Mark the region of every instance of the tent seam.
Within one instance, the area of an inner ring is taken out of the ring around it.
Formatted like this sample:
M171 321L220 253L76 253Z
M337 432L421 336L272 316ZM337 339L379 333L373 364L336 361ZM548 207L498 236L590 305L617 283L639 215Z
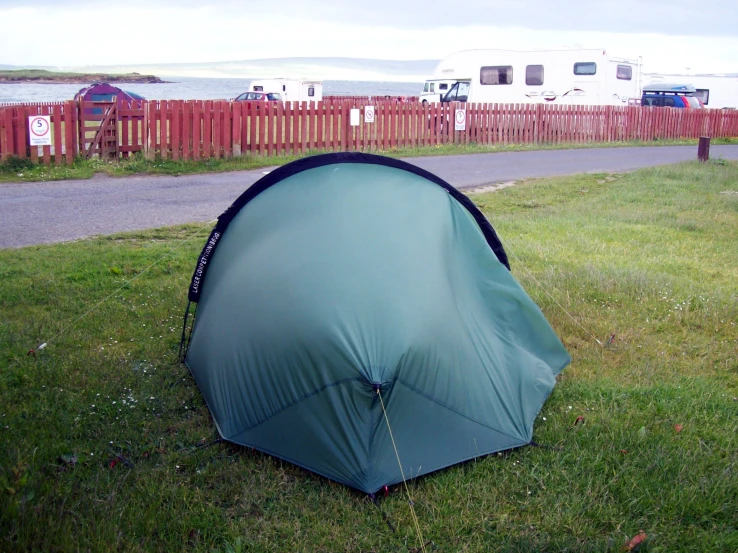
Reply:
M329 480L337 482L358 490L369 492L359 487L347 480L340 479L335 476L329 476L323 472L310 467L303 463L298 462L290 457L284 455L263 447L247 443L245 441L239 442L230 439L228 440L244 447L250 447L275 458L284 460L307 471L318 475ZM237 435L240 436L249 431L247 429Z
M513 436L489 425L476 420L461 412L449 406L437 399L417 389L408 383L399 378L395 380L410 390L440 406L445 408L466 419L514 440L525 440L519 436Z
M360 378L354 377L350 377L325 385L300 397L287 405L280 407L276 410L268 415L260 419L252 425L242 431L242 432L247 432L266 421L295 405L309 398L319 394L329 388L356 380L361 380Z

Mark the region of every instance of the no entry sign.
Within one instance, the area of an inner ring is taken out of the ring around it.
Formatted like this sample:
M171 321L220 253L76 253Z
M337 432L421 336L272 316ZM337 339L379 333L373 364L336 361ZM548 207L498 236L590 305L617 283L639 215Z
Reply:
M365 122L366 123L374 123L375 117L375 110L374 106L365 106L364 116Z
M46 115L28 116L29 134L30 146L36 146L51 145L52 143L50 123L50 116Z
M455 130L460 131L465 130L466 122L466 114L465 110L461 109L457 109L455 112Z

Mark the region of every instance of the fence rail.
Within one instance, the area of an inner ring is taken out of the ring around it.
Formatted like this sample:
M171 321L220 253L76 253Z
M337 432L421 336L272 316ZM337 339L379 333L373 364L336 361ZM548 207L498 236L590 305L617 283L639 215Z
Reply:
M356 103L370 103L380 101L409 102L411 103L419 101L419 96L399 96L385 95L363 96L341 95L323 95L323 101L336 101L349 100Z
M379 152L401 147L433 146L443 144L529 144L584 143L710 137L738 137L738 110L709 110L639 107L538 105L528 104L431 104L378 100L370 102L374 109L373 120L365 118L368 99L343 99L316 103L255 103L216 101L147 101L117 102L113 121L99 103L70 101L48 105L21 105L0 107L0 158L4 161L13 156L54 164L70 163L79 155L100 155L126 157L141 151L145 156L178 159L222 158L246 154L279 156L317 151L356 151ZM51 146L29 146L27 120L31 115L50 115L53 142ZM454 118L457 108L465 111L465 131L454 130ZM352 109L359 109L359 125L350 125Z

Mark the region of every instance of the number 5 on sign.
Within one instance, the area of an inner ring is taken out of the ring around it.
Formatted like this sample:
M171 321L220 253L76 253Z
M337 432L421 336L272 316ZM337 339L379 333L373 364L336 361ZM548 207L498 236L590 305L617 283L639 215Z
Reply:
M28 117L29 133L30 146L36 146L51 145L52 141L50 129L50 116L38 115Z

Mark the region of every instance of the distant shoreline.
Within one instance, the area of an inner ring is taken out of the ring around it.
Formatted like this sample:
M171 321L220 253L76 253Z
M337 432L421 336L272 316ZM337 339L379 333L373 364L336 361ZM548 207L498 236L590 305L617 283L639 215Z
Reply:
M164 84L169 82L152 75L142 75L137 73L119 74L91 73L66 73L41 70L2 70L0 74L0 83L7 84L17 83L22 84L91 84L97 82L132 84Z

